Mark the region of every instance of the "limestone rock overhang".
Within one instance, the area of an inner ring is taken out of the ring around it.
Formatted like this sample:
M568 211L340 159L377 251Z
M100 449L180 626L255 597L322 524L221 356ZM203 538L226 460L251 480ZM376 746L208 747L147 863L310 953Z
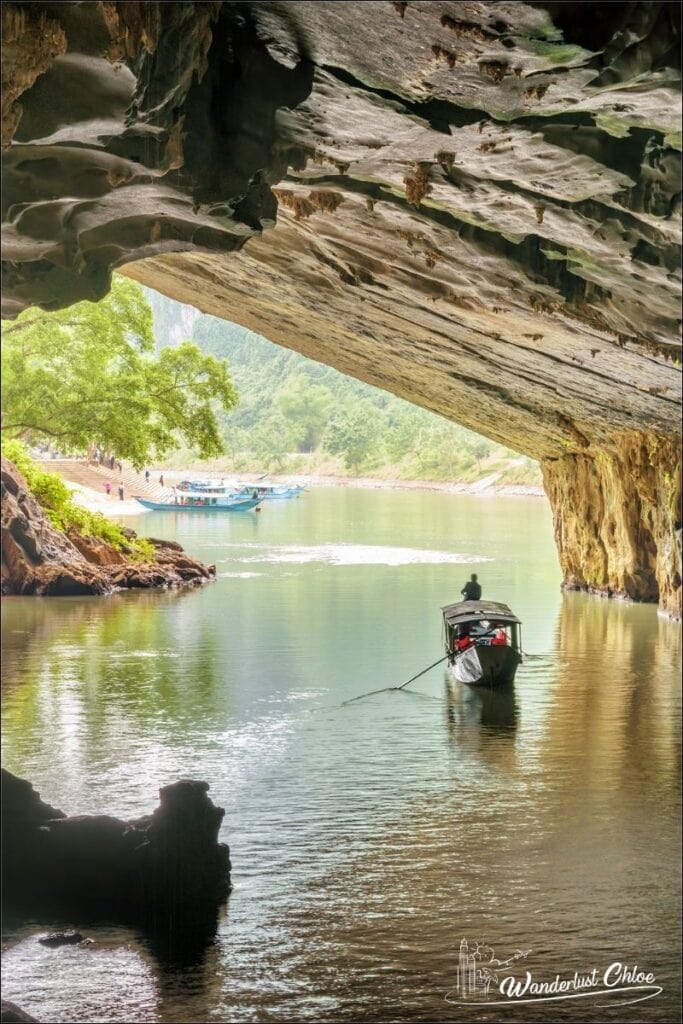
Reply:
M629 429L670 432L679 417L678 377L680 201L678 4L604 5L588 20L582 4L466 3L266 3L77 3L3 5L7 128L15 134L4 155L3 305L10 315L29 303L52 308L105 293L113 266L207 311L232 319L539 457L560 456Z
M209 313L244 324L276 341L382 387L550 464L636 450L640 438L674 438L680 434L680 7L677 3L601 4L509 2L283 2L253 3L31 3L3 5L7 146L4 156L3 222L5 315L35 303L50 309L105 293L113 267Z

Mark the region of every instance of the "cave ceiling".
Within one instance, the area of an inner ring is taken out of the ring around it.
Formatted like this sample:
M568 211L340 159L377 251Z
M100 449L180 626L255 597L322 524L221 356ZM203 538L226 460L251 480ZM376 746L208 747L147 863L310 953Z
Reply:
M3 313L8 317L33 304L52 309L105 294L114 268L176 298L400 395L536 457L548 459L605 445L632 431L673 435L680 429L680 4L665 3L583 4L355 2L172 3L28 3L3 5Z

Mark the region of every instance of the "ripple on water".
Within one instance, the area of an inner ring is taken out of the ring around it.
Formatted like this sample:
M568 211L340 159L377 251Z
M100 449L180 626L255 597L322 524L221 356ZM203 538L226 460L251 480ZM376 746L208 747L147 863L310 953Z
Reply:
M342 566L349 565L382 565L393 566L423 564L471 564L491 561L487 557L446 551L374 545L344 544L327 544L323 545L290 545L272 548L265 548L258 554L240 557L235 560L246 562L289 562L302 564L316 562Z
M192 552L214 539L233 577L185 594L125 595L110 601L11 602L3 607L6 670L13 677L2 706L6 766L34 780L44 799L71 812L103 812L128 817L150 812L158 787L185 775L208 779L213 800L227 811L220 836L230 843L235 888L204 962L181 970L155 960L134 932L79 927L96 941L84 949L43 950L28 930L6 936L5 994L43 1020L114 1021L478 1021L499 1018L467 1007L456 1017L444 997L452 989L460 939L487 940L500 955L529 948L529 968L544 979L620 960L653 970L665 993L644 1005L592 1011L596 1021L674 1019L678 978L678 808L680 632L646 608L560 595L550 518L544 504L374 493L311 495L297 508L255 522L180 524L176 538ZM342 708L346 698L405 679L441 653L439 608L461 589L464 561L483 562L485 594L509 602L524 622L525 657L513 690L492 692L449 686L439 668L406 691L383 693ZM561 1005L505 1010L513 1022L585 1019Z

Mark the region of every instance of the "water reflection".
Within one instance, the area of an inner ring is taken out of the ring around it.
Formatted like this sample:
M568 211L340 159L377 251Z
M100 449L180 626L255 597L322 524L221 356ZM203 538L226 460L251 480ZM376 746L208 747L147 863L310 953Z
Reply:
M515 742L519 711L514 684L492 688L465 685L447 677L445 685L445 706L450 740L454 748L454 754L461 762L465 757L470 763L486 765L507 778L515 769L516 759Z
M638 1007L591 1008L592 1020L665 1020L673 1017L677 985L678 801L680 632L652 609L559 593L549 516L541 504L468 501L448 496L334 492L283 505L259 523L259 544L274 546L259 575L239 576L254 553L251 526L206 523L206 534L177 535L195 554L216 560L229 574L210 587L184 594L124 595L111 601L17 602L2 607L11 668L3 725L7 766L35 780L45 799L67 810L134 816L152 809L156 787L184 775L207 778L214 801L227 809L223 838L231 844L234 889L216 939L200 962L182 968L123 929L77 957L60 953L58 983L34 943L22 942L6 954L7 995L46 1019L166 1021L217 1020L449 1021L455 1018L443 995L452 990L461 936L489 942L502 954L530 947L530 969L546 978L619 960L646 965L664 986L664 995ZM285 545L305 549L339 543L462 552L486 559L486 593L512 605L523 620L526 656L512 688L446 687L439 669L419 680L420 696L388 692L342 708L343 699L405 679L440 653L440 609L462 585L457 565L435 564L339 564L316 559L283 563L274 557ZM505 1020L584 1019L584 1014L553 1005L506 1010ZM458 1020L500 1019L465 1007Z
M572 784L605 791L636 789L643 798L656 791L665 799L676 787L680 748L679 724L675 711L679 695L679 669L681 657L681 631L679 625L657 618L652 607L602 601L578 594L565 594L558 615L556 650L562 665L553 691L552 712L549 716L543 755L553 763L571 761Z
M461 739L465 733L470 732L478 726L494 734L502 731L513 734L517 727L519 708L515 693L514 683L494 688L479 686L470 686L454 682L447 677L445 684L445 694L448 719L453 740Z

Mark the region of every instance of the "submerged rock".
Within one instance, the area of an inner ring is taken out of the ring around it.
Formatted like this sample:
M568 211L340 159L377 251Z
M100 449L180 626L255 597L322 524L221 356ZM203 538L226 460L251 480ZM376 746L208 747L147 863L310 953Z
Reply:
M179 545L154 540L155 561L151 563L131 562L111 545L94 538L84 537L72 529L67 535L55 529L36 500L31 496L24 478L14 465L3 457L0 472L0 490L2 494L1 533L1 591L3 595L68 596L105 595L121 589L153 588L201 583L215 576L215 566L207 566L186 554ZM135 532L128 530L129 537L135 537Z
M0 1006L0 1024L38 1024L37 1019L28 1014L18 1006L12 1002L7 1000L2 1000Z
M66 945L75 945L87 941L83 935L79 932L71 930L65 930L67 931L55 932L37 940L40 944L49 948L56 948Z
M160 789L160 804L151 815L127 821L107 815L68 816L44 803L29 782L3 769L2 871L4 908L12 914L53 915L91 921L106 919L139 925L152 935L166 935L171 943L184 945L207 938L215 931L218 908L230 892L230 863L228 846L218 842L218 832L225 812L209 799L209 783L185 779ZM44 945L81 941L72 931L71 938L47 936Z

